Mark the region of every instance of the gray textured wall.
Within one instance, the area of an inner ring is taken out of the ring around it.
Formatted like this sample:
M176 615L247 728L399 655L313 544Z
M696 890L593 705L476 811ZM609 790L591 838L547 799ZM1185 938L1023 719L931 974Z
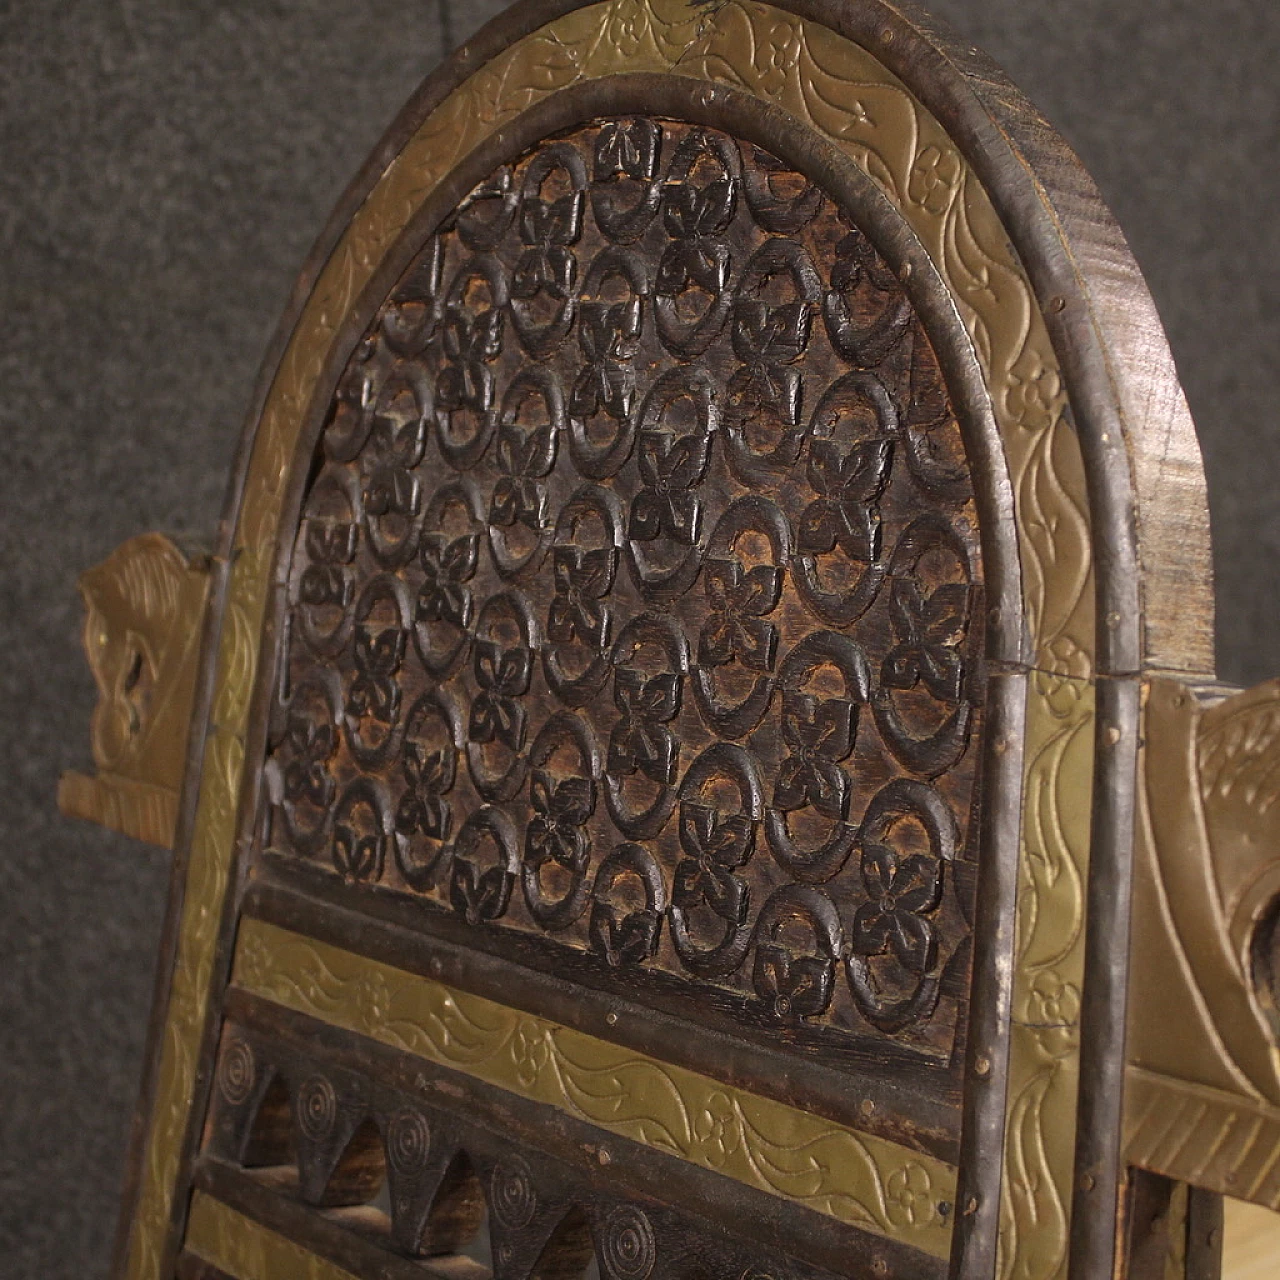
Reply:
M4 626L3 707L12 720L0 746L0 1275L48 1279L104 1275L130 1110L135 1095L168 862L163 854L56 817L52 802L59 769L82 763L93 688L80 656L74 575L132 533L151 528L209 534L258 360L298 267L338 193L401 103L451 40L464 38L502 5L492 0L365 0L359 6L313 0L30 0L0 4L0 409L7 462L0 477L0 625ZM1279 455L1280 220L1275 217L1280 6L1267 0L932 0L934 8L1004 65L1078 149L1126 228L1167 324L1205 448L1216 542L1221 673L1248 682L1280 670L1270 642L1280 629L1280 500L1273 489Z

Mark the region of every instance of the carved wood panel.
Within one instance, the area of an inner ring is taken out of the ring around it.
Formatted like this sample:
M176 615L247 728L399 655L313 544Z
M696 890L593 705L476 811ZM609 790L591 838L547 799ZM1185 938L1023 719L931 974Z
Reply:
M377 314L342 376L315 460L291 567L289 622L269 754L263 836L274 869L347 881L371 904L392 893L417 904L421 928L696 1019L707 1009L763 1043L846 1049L889 1044L944 1065L956 1050L968 975L975 758L983 695L981 558L966 459L938 361L899 283L843 209L777 157L714 129L633 117L600 120L544 143L477 186L420 254Z

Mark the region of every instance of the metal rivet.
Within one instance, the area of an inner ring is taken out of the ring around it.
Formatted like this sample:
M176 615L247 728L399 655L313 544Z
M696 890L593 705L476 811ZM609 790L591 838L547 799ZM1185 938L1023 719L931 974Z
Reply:
M619 1016L614 1012L611 1011L606 1014L606 1023L611 1026L616 1025Z
M980 1076L985 1077L990 1073L992 1065L990 1059L985 1055L980 1055L975 1062L975 1072Z
M612 1158L610 1153L606 1148L602 1147L598 1150L597 1156L598 1162L603 1166L610 1164Z
M864 1116L870 1116L874 1114L875 1109L875 1105L873 1101L869 1099L864 1099L860 1105L860 1110Z
M1096 1187L1096 1180L1092 1174L1086 1173L1080 1178L1080 1186L1083 1191L1090 1192Z
M1061 296L1054 296L1049 301L1048 306L1048 310L1053 313L1059 313L1066 309L1066 300Z

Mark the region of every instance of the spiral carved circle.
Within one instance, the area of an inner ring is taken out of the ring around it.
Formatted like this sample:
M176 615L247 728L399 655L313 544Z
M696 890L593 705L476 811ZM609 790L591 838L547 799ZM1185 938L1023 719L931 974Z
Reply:
M306 1080L299 1093L297 1107L298 1122L304 1135L313 1142L322 1142L332 1133L337 1119L337 1099L332 1084L324 1077L316 1076Z
M426 1166L430 1150L431 1140L430 1128L424 1116L414 1111L404 1110L396 1114L391 1121L387 1133L386 1145L388 1162L395 1172L402 1175L419 1174Z
M509 1229L519 1229L528 1225L537 1210L537 1198L529 1168L523 1161L517 1158L505 1161L494 1168L491 1182L492 1210L500 1222Z
M611 1212L605 1223L600 1252L601 1266L610 1280L647 1280L656 1262L656 1241L652 1227L644 1212L629 1206L620 1206Z
M219 1062L217 1074L218 1087L227 1102L234 1106L243 1105L251 1095L257 1080L257 1068L255 1056L251 1045L243 1038L235 1038L228 1043Z

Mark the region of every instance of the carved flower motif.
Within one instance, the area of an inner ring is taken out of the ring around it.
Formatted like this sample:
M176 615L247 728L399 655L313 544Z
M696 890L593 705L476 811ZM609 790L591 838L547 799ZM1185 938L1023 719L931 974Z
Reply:
M547 520L547 496L545 486L538 480L551 470L556 456L555 426L549 424L527 431L514 423L504 423L497 439L496 460L501 473L495 484L490 505L490 522L507 528L521 523L535 532L545 527Z
M336 734L329 723L316 723L306 715L294 715L289 718L286 736L286 748L292 757L283 774L285 800L295 804L305 801L318 808L326 808L332 801L334 784L328 773L328 763L336 746Z
M502 864L483 869L468 858L455 855L451 865L449 889L451 905L472 925L501 918L509 903L515 875Z
M502 347L504 311L497 307L485 308L472 315L460 304L450 304L446 311L443 331L445 351L451 362L441 369L436 381L436 407L447 412L466 408L478 411L488 409L492 396L492 383L484 375L484 365L497 357Z
M949 206L961 180L962 168L959 156L952 150L929 145L920 152L911 171L908 189L909 199L935 215L942 215Z
M473 604L471 590L465 585L474 575L478 562L479 534L467 534L452 540L440 534L424 533L421 539L420 560L425 576L418 600L417 618L425 622L446 622L464 630L470 625Z
M651 179L656 172L660 131L652 122L642 117L608 121L603 124L597 137L594 154L594 172L597 180L611 176L620 175L639 180Z
M381 874L384 848L384 837L373 815L370 821L362 825L353 817L348 820L335 823L333 834L333 860L336 868L344 876L357 881L377 880Z
M968 623L969 590L965 584L945 584L926 597L914 579L894 580L890 601L890 615L898 641L885 658L881 681L890 688L911 689L921 682L935 698L954 702L960 699L964 672L960 648Z
M809 485L820 496L801 513L798 531L798 547L803 554L827 554L838 546L851 559L866 563L877 561L881 548L881 517L877 501L887 481L893 448L888 440L861 441L844 451L831 440L814 439L811 444L808 466Z
M680 707L680 678L677 673L664 673L648 678L639 670L621 667L615 670L614 701L623 717L613 731L609 744L607 762L608 772L616 776L630 776L641 771L656 783L671 785L675 780L678 744L663 722L672 720Z
M523 747L526 725L524 707L516 700L528 690L532 666L532 654L525 648L504 649L494 641L476 640L474 646L473 669L480 690L472 703L468 734L470 741L478 743L500 742L516 753Z
M527 247L517 264L512 277L511 292L516 298L531 299L544 291L561 302L573 295L577 279L577 262L570 247L580 238L585 195L580 190L571 192L551 200L529 194L523 201L520 214L521 237Z
M783 737L791 752L781 765L774 792L774 806L785 812L811 806L824 816L841 822L847 814L849 799L848 778L836 762L848 755L852 748L856 712L852 703L841 699L820 700L811 694L787 691L783 697L782 720Z
M420 834L430 839L443 840L448 838L452 823L450 806L445 796L455 783L456 763L452 750L427 751L417 742L408 742L405 747L403 771L409 787L399 803L395 819L397 831L406 836Z
M885 845L869 842L864 847L861 865L862 881L870 900L859 907L852 923L852 950L857 955L867 957L891 952L904 968L915 974L925 974L934 967L937 949L934 925L923 914L936 908L940 900L942 887L941 865L937 859L923 854L902 857Z
M779 944L762 942L756 948L754 982L757 992L771 1003L774 1013L781 1018L797 1018L818 1016L826 1010L831 998L835 961L831 958L809 954L796 955L788 948Z
M681 910L690 911L704 904L722 919L736 926L744 924L749 906L748 886L732 873L750 859L755 844L755 824L748 814L721 815L713 806L686 800L680 808L680 843L688 857L676 866L672 901Z
M742 1145L744 1136L743 1120L733 1100L725 1093L718 1091L711 1095L705 1108L696 1114L693 1124L694 1136L700 1144L708 1163L717 1168L722 1167Z
M597 900L594 904L589 924L589 933L592 943L611 967L622 967L642 964L655 954L663 918L659 912L646 907L625 914L621 913L611 904Z
M746 569L735 559L708 559L704 569L704 579L711 613L699 636L698 663L705 667L726 665L736 659L745 666L761 672L772 671L777 643L777 628L765 618L777 605L782 589L783 569L766 564Z
M619 362L631 359L634 354L634 345L641 332L641 299L634 299L615 303L583 302L580 309L579 324L580 343L587 361L578 376L570 395L569 410L575 417L588 418L602 411L621 422L631 411L635 396L635 376L630 366Z
M354 659L356 671L347 700L347 715L357 720L367 716L386 724L394 720L400 699L400 689L395 677L403 659L406 640L404 631L398 627L375 628L362 625L356 628L354 638Z
M634 541L653 541L663 536L688 547L696 545L701 531L701 503L694 489L704 475L709 458L709 444L706 438L692 435L678 436L669 431L655 430L641 433L638 460L644 486L632 501L627 536Z
M547 636L553 643L571 643L575 641L589 648L600 650L608 643L609 627L608 611L601 601L611 588L616 570L617 553L615 548L584 549L575 545L555 546L553 553L553 576L556 593L548 609Z
M893 1171L886 1182L885 1195L886 1211L891 1222L900 1227L921 1225L933 1220L936 1210L931 1179L927 1170L913 1161Z
M569 777L557 784L548 772L537 768L532 772L530 792L534 814L526 831L525 864L537 870L550 860L580 876L586 868L591 848L586 826L595 808L595 783L589 778Z

